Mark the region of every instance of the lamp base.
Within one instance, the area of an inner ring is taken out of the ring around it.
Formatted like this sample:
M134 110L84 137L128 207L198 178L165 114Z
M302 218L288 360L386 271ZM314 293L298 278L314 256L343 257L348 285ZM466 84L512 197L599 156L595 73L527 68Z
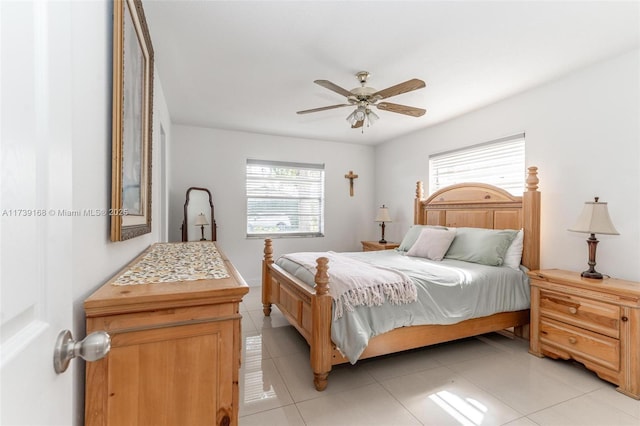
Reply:
M386 244L387 242L385 239L385 234L384 236L385 230L385 223L383 222L382 221L380 225L382 230L381 234L381 238L378 242L381 244Z
M581 276L585 278L596 279L603 279L603 275L600 273L594 270L588 270L581 273Z
M597 279L603 279L603 275L595 270L596 260L596 251L597 245L599 241L595 238L595 234L593 232L587 240L589 252L589 258L588 262L589 268L587 271L582 272L581 276L586 278Z

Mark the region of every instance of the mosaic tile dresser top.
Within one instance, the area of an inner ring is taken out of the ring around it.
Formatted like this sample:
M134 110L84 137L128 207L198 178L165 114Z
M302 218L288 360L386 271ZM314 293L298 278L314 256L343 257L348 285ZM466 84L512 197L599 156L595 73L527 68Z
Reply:
M114 285L127 285L148 284L213 279L229 278L229 274L220 253L213 242L186 242L182 243L155 243L148 252L137 262L111 283Z

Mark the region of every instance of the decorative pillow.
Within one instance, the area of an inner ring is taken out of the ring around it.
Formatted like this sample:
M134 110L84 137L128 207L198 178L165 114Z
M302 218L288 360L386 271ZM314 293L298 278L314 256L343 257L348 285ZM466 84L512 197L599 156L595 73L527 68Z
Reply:
M501 266L504 262L505 255L511 243L515 238L518 231L514 230L496 230L480 228L457 228L456 236L444 258L483 264L493 266Z
M408 250L407 255L410 256L420 257L432 260L441 261L449 248L456 235L456 230L452 230L432 228L423 228L412 247Z
M505 255L503 265L509 267L513 269L518 270L521 263L522 254L523 248L523 244L524 234L522 229L519 230L511 244L508 249Z
M407 232L404 237L399 246L396 250L406 252L413 246L420 234L422 230L427 228L442 229L448 229L445 227L440 226L424 225L412 225Z

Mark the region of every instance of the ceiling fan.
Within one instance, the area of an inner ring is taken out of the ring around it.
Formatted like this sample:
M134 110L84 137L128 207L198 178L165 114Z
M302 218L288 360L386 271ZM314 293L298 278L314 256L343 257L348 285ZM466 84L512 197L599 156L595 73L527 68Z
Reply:
M347 103L340 104L305 110L297 111L297 114L304 114L316 112L348 106L356 106L356 109L346 118L353 128L362 128L366 120L368 125L372 124L380 117L370 108L374 106L378 109L401 114L417 117L424 115L426 111L425 109L408 106L387 102L378 102L384 99L425 87L425 82L415 78L382 90L378 90L366 86L367 80L370 75L367 71L362 71L355 74L361 85L349 91L327 80L315 80L314 83L346 97Z

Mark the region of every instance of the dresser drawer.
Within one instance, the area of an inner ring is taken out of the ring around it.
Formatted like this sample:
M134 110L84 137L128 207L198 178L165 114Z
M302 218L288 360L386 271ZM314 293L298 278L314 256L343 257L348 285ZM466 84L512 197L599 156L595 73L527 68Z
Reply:
M615 338L619 338L620 307L615 305L567 294L561 294L545 290L540 291L540 315L551 318Z
M563 323L549 319L543 318L540 323L540 341L543 347L547 345L555 347L569 354L573 358L581 362L588 361L597 364L615 371L619 371L620 365L620 344L618 340Z

